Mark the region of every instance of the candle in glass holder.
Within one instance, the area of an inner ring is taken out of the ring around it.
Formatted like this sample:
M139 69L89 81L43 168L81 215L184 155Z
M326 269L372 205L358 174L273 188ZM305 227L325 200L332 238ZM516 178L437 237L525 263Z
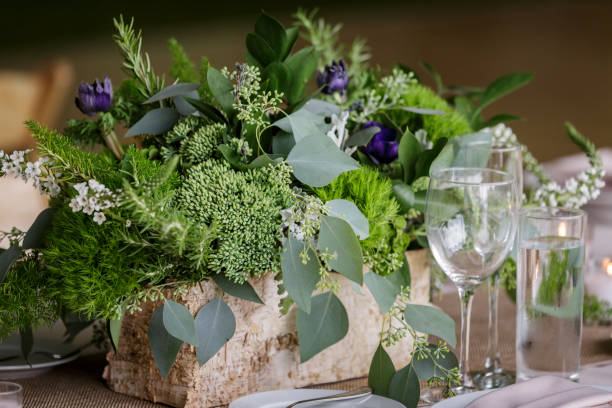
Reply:
M598 299L607 301L612 305L612 259L607 257L596 263L594 273L591 273L585 283L585 289L588 294L595 295Z

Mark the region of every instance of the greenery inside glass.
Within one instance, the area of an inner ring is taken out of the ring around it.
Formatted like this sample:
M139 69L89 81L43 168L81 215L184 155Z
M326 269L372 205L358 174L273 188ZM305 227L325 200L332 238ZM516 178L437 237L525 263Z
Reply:
M520 215L519 248L517 275L517 322L516 345L517 380L527 380L540 375L554 375L576 381L579 379L582 326L582 311L584 288L584 233L586 222L585 212L578 210L539 207L522 209Z
M480 167L504 171L514 176L517 188L517 208L520 209L523 189L523 172L521 146L515 143L506 143L484 140L466 142L459 151L455 160L460 159L465 167ZM489 279L488 284L489 316L488 321L488 343L486 359L484 365L484 369L474 377L474 383L480 389L490 389L503 387L514 382L514 374L502 368L498 346L498 306L499 284L499 273L495 272ZM516 239L514 247L516 248Z
M475 388L469 372L469 333L471 306L474 290L498 268L507 256L513 244L516 231L517 217L518 193L514 177L506 172L483 168L447 168L431 173L425 212L425 221L427 236L432 253L437 262L448 277L457 287L461 303L461 338L459 366L461 385L453 390L459 394L471 391Z

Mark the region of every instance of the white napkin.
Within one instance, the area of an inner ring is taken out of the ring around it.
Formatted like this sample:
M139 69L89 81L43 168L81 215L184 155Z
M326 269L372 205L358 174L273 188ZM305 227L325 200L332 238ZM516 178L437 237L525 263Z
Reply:
M531 380L515 384L487 394L472 402L467 408L487 408L491 407L500 408L571 408L604 407L612 406L612 393L591 387L578 384L562 378L551 376L542 376Z

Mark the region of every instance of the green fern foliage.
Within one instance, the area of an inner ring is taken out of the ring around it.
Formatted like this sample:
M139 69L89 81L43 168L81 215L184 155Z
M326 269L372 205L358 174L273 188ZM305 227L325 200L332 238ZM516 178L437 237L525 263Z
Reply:
M409 129L413 130L424 129L429 137L434 142L441 138L445 138L450 139L456 136L471 133L471 129L467 120L457 112L442 98L435 93L432 89L420 84L414 84L408 88L406 93L402 96L402 105L406 106L437 110L445 112L445 115L422 115L406 112L395 111L390 113L390 116L395 119L397 124L403 128L407 125Z
M168 42L169 50L172 57L172 64L170 72L171 75L180 82L188 82L197 83L199 76L194 64L189 58L184 49L178 42L176 39L172 38Z

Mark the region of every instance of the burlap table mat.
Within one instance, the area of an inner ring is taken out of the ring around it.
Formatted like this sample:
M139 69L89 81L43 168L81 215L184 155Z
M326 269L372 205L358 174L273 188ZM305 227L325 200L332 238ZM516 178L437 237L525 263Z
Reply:
M80 407L103 408L132 408L161 407L162 405L136 399L110 391L104 384L101 378L101 374L104 364L104 356L92 356L75 361L36 378L16 381L24 385L25 399L24 407L49 408ZM487 304L485 292L481 291L477 294L473 307L472 326L471 359L472 369L478 370L482 367L487 346ZM582 360L585 364L598 361L612 359L612 350L611 327L593 326L586 326L584 330L582 350ZM500 303L500 348L503 365L514 370L515 306L504 294ZM458 322L459 316L459 303L457 295L453 293L445 296L438 304ZM319 385L314 388L320 388L346 390L367 384L366 379L355 379L338 383Z

